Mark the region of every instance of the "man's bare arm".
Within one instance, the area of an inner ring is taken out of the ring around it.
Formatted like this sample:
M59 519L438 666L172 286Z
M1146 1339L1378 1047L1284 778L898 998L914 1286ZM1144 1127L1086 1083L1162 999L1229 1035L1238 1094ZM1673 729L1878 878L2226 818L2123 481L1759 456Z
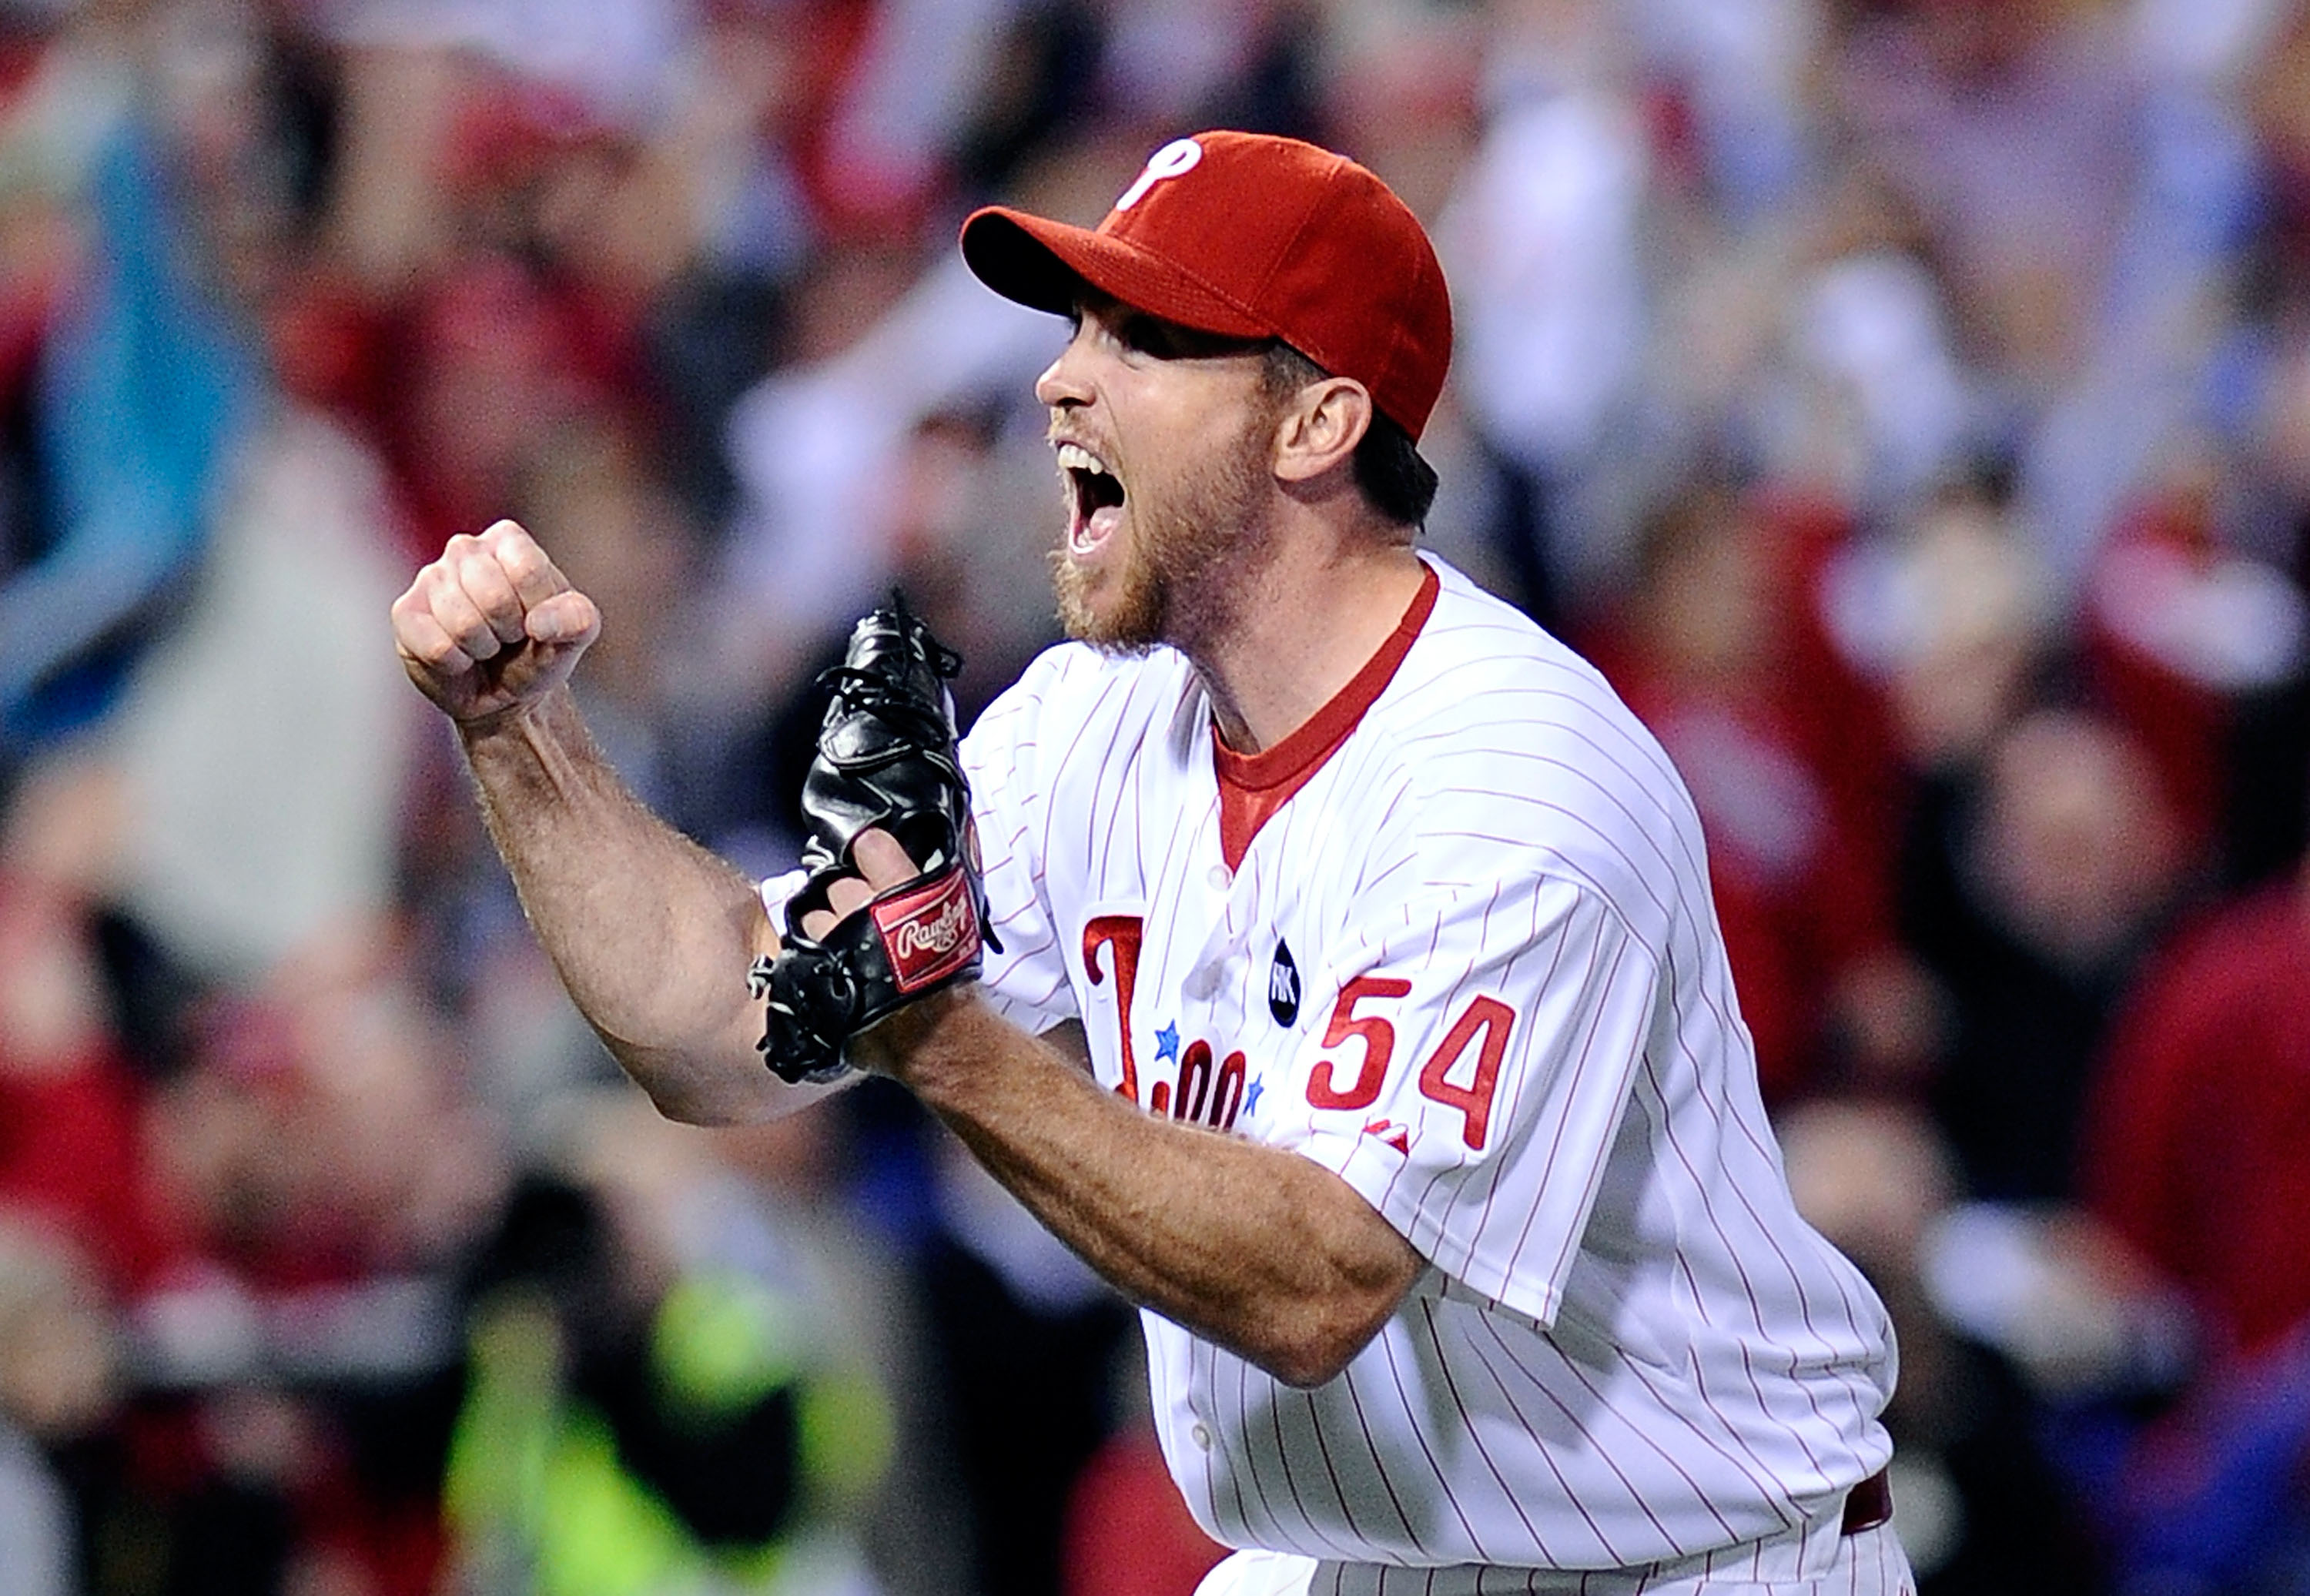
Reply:
M1411 1245L1341 1177L1293 1153L1151 1115L1097 1085L1059 1051L1023 1034L967 988L930 999L861 1038L854 1056L895 1072L1045 1225L1131 1299L1236 1352L1291 1385L1315 1386L1338 1375L1389 1317L1427 1266Z
M669 1117L694 1123L748 1123L788 1111L828 1089L789 1087L769 1073L753 1047L762 1030L762 1011L747 991L746 970L757 953L775 952L777 941L751 882L645 809L598 754L565 688L527 715L478 733L461 728L490 831L515 881L530 924L576 1003L620 1063Z
M853 1040L851 1061L902 1080L1043 1223L1129 1298L1243 1356L1287 1383L1310 1387L1335 1376L1393 1314L1427 1264L1407 1240L1343 1179L1296 1154L1154 1116L1097 1086L1067 1052L1019 1030L968 987L931 996ZM856 846L867 883L846 882L832 897L838 913L862 902L868 883L887 887L908 879L913 867L887 835L868 831Z
M411 680L456 724L491 835L511 873L534 930L579 1008L620 1063L669 1117L699 1123L735 1123L770 1117L822 1095L826 1089L790 1089L765 1071L752 1047L762 1020L744 982L751 960L777 942L751 882L653 815L630 794L598 751L567 689L569 672L600 630L600 613L519 526L502 521L478 537L456 537L393 606L396 644Z

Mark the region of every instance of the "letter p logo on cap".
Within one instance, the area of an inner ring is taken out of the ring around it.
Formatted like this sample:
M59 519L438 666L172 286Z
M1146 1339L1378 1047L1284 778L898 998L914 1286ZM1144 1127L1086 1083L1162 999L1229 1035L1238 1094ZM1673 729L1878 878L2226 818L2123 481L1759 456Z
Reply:
M1140 175L1115 203L1114 209L1118 212L1128 211L1159 181L1182 175L1195 167L1203 155L1201 145L1193 138L1181 137L1161 147L1149 160Z

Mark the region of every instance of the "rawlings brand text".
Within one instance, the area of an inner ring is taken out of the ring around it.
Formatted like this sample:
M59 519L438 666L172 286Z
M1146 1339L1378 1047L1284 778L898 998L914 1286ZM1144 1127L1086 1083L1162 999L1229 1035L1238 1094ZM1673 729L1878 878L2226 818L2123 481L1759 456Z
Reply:
M925 887L916 887L873 906L873 917L882 935L897 986L902 992L915 992L945 978L977 953L979 937L977 918L966 876L955 870Z

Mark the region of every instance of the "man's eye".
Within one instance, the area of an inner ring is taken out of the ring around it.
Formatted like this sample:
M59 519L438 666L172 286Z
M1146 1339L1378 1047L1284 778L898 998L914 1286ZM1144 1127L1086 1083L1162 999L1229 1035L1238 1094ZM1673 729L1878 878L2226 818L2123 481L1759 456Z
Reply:
M1157 360L1177 359L1182 351L1178 340L1167 325L1151 318L1134 317L1125 323L1119 330L1120 338L1127 348Z

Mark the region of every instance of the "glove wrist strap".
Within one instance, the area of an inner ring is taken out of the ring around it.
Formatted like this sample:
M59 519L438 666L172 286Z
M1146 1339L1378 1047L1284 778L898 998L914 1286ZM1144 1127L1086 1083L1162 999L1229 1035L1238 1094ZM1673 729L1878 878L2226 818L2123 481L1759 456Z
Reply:
M837 1079L847 1071L838 1042L920 997L978 973L985 938L974 882L959 860L933 874L889 889L839 923L822 943L795 932L776 960L757 959L751 978L768 1004L768 1020L760 1045L767 1065L784 1080L820 1082Z

